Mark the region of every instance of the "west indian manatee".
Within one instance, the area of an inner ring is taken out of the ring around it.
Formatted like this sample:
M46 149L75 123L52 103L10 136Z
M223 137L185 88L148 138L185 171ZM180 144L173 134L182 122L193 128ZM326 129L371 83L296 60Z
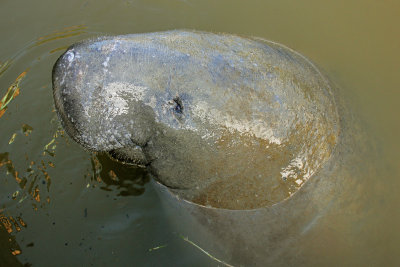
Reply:
M309 254L304 238L334 211L352 209L358 202L346 205L359 183L351 174L354 170L360 178L360 148L353 144L355 136L360 136L356 123L346 110L335 88L310 61L298 53L282 45L257 38L246 38L233 35L188 31L170 31L153 33L101 37L72 45L57 61L53 70L53 85L55 105L63 126L72 138L88 150L106 152L119 161L141 165L156 179L154 183L175 225L195 242L215 256L231 264L248 265L262 265L268 263L295 263L300 254Z

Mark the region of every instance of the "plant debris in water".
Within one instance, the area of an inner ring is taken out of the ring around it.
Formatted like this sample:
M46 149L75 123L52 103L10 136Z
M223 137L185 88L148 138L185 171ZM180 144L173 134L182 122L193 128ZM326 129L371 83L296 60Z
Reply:
M17 134L15 132L10 139L8 144L12 144L14 141Z
M224 266L233 267L235 267L234 266L227 263L223 261L218 259L210 254L210 253L206 251L198 245L196 244L192 241L187 238L189 237L185 237L181 235L179 236L185 241L189 243L198 249L212 259L224 265Z
M167 246L166 244L164 245L159 246L152 248L151 248L148 250L149 252L163 248Z
M20 91L19 84L22 79L27 73L27 71L25 71L19 75L13 84L11 84L3 98L0 101L0 118L1 118L7 109L8 104L17 96L19 95Z
M26 135L24 136L28 136L33 130L33 127L32 127L27 124L23 124L22 127L22 132Z

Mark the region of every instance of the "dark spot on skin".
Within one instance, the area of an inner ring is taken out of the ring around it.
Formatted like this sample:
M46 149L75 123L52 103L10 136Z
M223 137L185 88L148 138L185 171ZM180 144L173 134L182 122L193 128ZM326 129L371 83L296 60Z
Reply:
M182 114L183 112L183 104L181 98L178 96L173 99L173 100L175 104L174 111L179 114Z

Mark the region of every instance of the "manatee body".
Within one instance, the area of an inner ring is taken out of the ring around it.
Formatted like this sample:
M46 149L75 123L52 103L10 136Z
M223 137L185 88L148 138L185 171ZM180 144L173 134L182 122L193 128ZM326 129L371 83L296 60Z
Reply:
M146 166L154 178L182 198L203 206L230 209L249 209L270 206L290 197L329 159L336 144L340 129L337 109L331 86L314 65L302 56L287 47L260 39L239 37L234 35L181 31L171 31L159 33L139 34L93 39L73 45L58 59L53 71L53 83L55 104L66 131L75 140L89 150L107 152L116 159Z
M89 150L107 152L113 157L121 161L145 166L155 179L154 185L161 198L171 222L180 233L217 259L236 266L324 266L325 255L330 255L336 262L347 251L351 252L352 240L360 239L361 231L355 231L368 216L368 208L363 204L370 195L363 185L374 178L370 153L358 121L348 110L338 90L328 82L313 64L297 53L279 44L255 38L245 38L231 35L186 31L163 32L99 38L72 45L57 61L53 70L53 84L55 104L65 130L74 140Z

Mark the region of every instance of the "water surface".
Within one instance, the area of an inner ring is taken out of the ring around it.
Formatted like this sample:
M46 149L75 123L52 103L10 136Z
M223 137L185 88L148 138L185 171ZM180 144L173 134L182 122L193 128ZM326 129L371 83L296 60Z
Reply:
M179 29L192 29L260 37L282 43L300 52L316 63L338 86L349 104L364 126L370 142L374 144L377 156L372 167L377 173L376 182L368 181L369 191L374 192L368 203L376 215L359 224L359 229L349 229L345 220L334 221L319 235L324 236L307 256L313 258L312 262L325 266L349 265L396 266L400 265L399 196L396 189L400 187L399 163L400 109L400 83L398 77L400 66L399 1L315 1L214 1L210 0L140 1L101 0L75 1L42 0L36 1L4 0L0 5L0 99L8 93L6 110L0 114L0 261L13 266L28 264L35 266L149 266L216 266L220 264L189 243L182 239L177 230L170 227L157 196L143 171L119 165L100 155L94 155L84 150L64 135L54 110L51 86L51 69L56 59L70 44L83 39L104 34L120 34ZM359 239L346 239L344 232L360 231Z

